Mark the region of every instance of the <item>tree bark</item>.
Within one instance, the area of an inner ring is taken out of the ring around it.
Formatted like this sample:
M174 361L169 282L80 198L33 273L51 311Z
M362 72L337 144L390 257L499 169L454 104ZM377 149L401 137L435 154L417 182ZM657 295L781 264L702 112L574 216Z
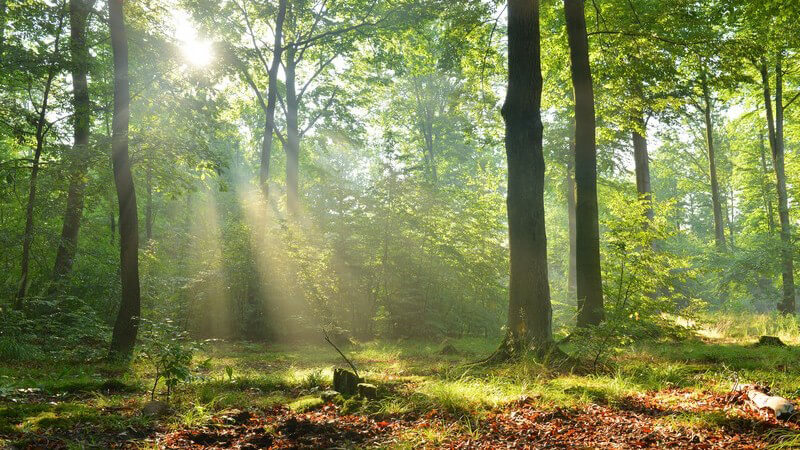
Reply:
M260 172L260 183L266 200L268 194L268 184L272 146L273 134L275 127L275 111L276 107L278 79L277 78L283 49L282 44L283 25L285 20L287 5L287 0L279 0L275 29L275 39L273 51L273 57L269 71L269 78L268 87L264 136L262 146Z
M15 298L14 304L15 308L21 308L29 286L29 275L30 255L34 231L34 208L36 199L38 175L40 168L40 160L48 130L45 126L47 122L46 116L53 82L58 70L58 64L52 62L44 87L41 106L38 112L35 135L36 145L32 166L26 210L26 220L23 238L23 250L21 258L21 272L19 286ZM60 42L63 19L63 14L59 19L59 21L54 42L54 59L58 59L60 48Z
M647 134L646 122L642 114L638 114L633 118L636 129L632 132L632 138L634 150L635 173L636 179L637 192L640 198L648 202L645 214L649 221L653 221L654 213L652 205L652 194L649 163L649 156L647 140L646 136Z
M136 196L128 151L128 133L130 114L130 100L128 66L128 48L123 7L124 0L108 0L109 19L114 66L114 108L112 124L112 162L119 207L120 247L121 301L120 307L113 331L110 352L112 356L126 358L130 356L134 348L138 331L140 311L140 291L138 271L138 224Z
M767 221L769 233L772 234L775 228L773 207L768 186L770 173L767 167L766 160L766 152L763 132L759 134L760 144L759 148L760 154L760 159L763 177L767 178L763 184L762 182L763 190L763 195L765 206L765 213L767 217Z
M704 119L706 131L706 140L709 165L709 171L711 190L712 205L714 221L715 245L719 251L724 251L726 246L725 240L724 223L724 219L722 212L717 174L716 170L715 153L713 134L712 107L712 102L705 69L701 69L701 83L704 106Z
M539 0L508 0L508 89L502 112L505 123L505 142L508 164L508 182L507 205L509 228L510 270L508 329L503 348L505 352L512 352L533 346L538 349L546 349L552 345L552 311L548 279L544 200L544 161L542 147L543 126L540 111L542 83L540 47Z
M566 190L568 221L569 252L568 273L568 294L570 299L574 299L577 291L576 262L576 209L574 171L574 156L575 142L573 133L570 137L570 145L569 152L567 156L566 179Z
M90 56L86 42L86 30L88 17L95 0L70 0L70 21L71 33L70 50L72 61L74 144L72 150L69 188L61 235L57 251L53 273L53 278L56 283L66 277L71 272L78 244L78 238L83 209L89 153L89 143L91 127L91 106L87 80Z
M145 234L145 242L149 242L152 238L153 218L153 192L152 169L152 165L150 161L148 161L146 171L146 195L145 218L145 225L146 229Z
M299 134L299 124L298 120L299 102L296 90L296 80L295 51L292 46L287 49L287 55L285 67L286 83L286 116L287 134L286 139L287 143L286 148L286 180L287 210L289 214L294 215L298 212L299 156L300 149Z
M769 137L777 188L780 231L782 246L781 250L783 297L777 309L784 314L795 314L795 292L793 272L793 248L791 240L791 225L789 221L788 200L786 185L784 149L783 122L783 111L782 52L778 52L776 64L775 113L773 118L771 94L766 58L762 59L761 71L763 92L764 96Z
M604 317L599 245L599 226L598 221L595 119L594 98L583 0L565 0L564 4L567 33L570 51L571 71L575 102L575 170L576 192L576 250L577 274L578 326L598 325Z

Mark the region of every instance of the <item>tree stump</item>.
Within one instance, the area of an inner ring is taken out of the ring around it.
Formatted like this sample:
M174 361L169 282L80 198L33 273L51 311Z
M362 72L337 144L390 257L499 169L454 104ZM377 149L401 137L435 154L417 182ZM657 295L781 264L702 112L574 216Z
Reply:
M334 370L333 382L334 390L346 396L355 395L358 391L358 385L362 380L354 373L345 369L338 368Z
M377 398L377 388L375 385L366 383L360 383L357 385L358 395L367 399L373 400L373 399Z
M769 346L786 347L787 345L781 341L779 337L773 336L761 336L756 346Z

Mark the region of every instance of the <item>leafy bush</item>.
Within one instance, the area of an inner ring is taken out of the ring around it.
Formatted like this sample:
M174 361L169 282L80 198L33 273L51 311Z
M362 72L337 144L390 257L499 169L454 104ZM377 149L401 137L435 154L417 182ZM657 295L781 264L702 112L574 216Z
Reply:
M142 319L142 329L140 350L138 356L143 361L153 370L153 385L151 391L151 400L155 398L155 392L162 378L167 389L166 393L167 399L179 383L191 380L192 376L192 361L194 353L198 350L198 344L188 339L188 333L182 330L169 319L158 321Z
M108 328L101 320L93 309L76 297L63 296L45 298L35 297L27 298L22 311L9 308L0 308L0 358L8 360L38 360L45 359L68 360L88 360L103 357L107 349Z
M615 195L610 203L610 219L604 222L606 228L603 255L603 272L606 320L600 325L577 330L573 335L579 342L578 351L596 366L609 354L639 339L681 336L688 330L681 324L690 320L676 320L691 318L700 305L697 300L686 298L675 287L692 275L688 262L670 251L668 241L674 232L667 220L671 205L657 205L658 214L650 221L646 215L648 203L645 199L632 204L621 195Z

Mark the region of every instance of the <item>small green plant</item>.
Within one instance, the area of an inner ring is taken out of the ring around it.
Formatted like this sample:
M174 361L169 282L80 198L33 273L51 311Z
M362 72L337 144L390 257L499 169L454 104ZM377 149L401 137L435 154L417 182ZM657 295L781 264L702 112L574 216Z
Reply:
M179 383L189 381L192 377L192 370L191 366L193 355L198 349L197 344L187 338L187 333L175 325L171 320L155 321L142 319L144 330L139 357L153 369L153 384L150 393L151 400L155 400L155 393L159 383L163 379L167 389L166 394L168 400L171 394Z
M672 206L668 204L660 204L655 208L658 213L651 220L646 213L651 202L645 199L632 203L621 196L614 196L609 204L611 216L604 224L608 230L603 248L604 264L604 274L605 320L597 326L587 326L574 331L571 340L576 343L577 355L584 358L595 368L603 364L608 357L638 340L665 337L681 337L686 335L687 329L680 323L689 323L695 309L695 302L676 291L675 287L691 275L687 262L664 247L664 242L675 232L674 228L666 219Z
M229 382L233 382L233 367L231 366L226 366L225 369L226 375L228 376L228 380Z

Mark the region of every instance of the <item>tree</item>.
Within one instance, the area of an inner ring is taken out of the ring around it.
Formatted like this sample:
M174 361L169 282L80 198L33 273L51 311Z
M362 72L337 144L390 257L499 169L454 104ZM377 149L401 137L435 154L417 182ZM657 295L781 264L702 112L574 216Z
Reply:
M35 124L35 149L32 164L27 201L25 226L23 238L23 249L21 259L21 274L19 284L15 298L15 306L20 309L27 294L30 281L29 276L31 249L34 236L34 210L37 192L37 182L40 169L40 163L46 139L53 125L48 120L49 104L56 76L60 72L61 66L60 60L61 56L61 39L65 13L61 3L58 7L58 24L56 28L53 43L52 59L46 73L40 104L34 107L36 111ZM31 93L32 87L29 87L29 97Z
M70 0L69 9L71 36L70 45L72 82L73 86L73 112L74 143L72 148L70 178L66 208L52 276L56 282L68 275L71 271L77 248L78 236L83 209L91 127L91 112L92 106L90 101L87 78L90 55L86 40L86 32L88 17L95 0Z
M128 149L128 132L130 116L130 100L128 66L128 45L123 6L123 0L108 0L109 18L114 65L114 112L112 122L112 163L119 207L120 249L120 270L122 297L113 332L110 352L113 357L128 357L133 351L138 331L140 311L140 292L138 266L138 219L136 197Z
M574 91L575 107L575 173L576 195L576 267L578 310L578 326L598 325L603 320L603 299L599 244L599 231L597 197L597 157L596 152L594 95L589 57L589 50L583 0L565 0L564 6L568 39L570 50L571 71Z
M709 177L711 189L712 209L713 210L715 243L718 251L724 251L726 246L724 228L724 218L722 211L720 196L720 190L716 167L716 154L714 142L714 132L712 116L713 114L713 102L709 85L707 67L701 61L700 74L700 85L703 103L695 106L703 113L705 128L705 138L709 170Z
M508 185L507 202L509 233L510 269L509 301L507 335L498 355L510 356L530 346L540 351L552 346L552 313L547 266L547 250L544 208L544 161L542 147L541 93L543 84L540 59L539 0L508 0L508 88L502 112L506 128L505 144L508 164Z
M795 314L795 295L791 225L789 214L787 188L785 169L784 113L788 104L784 105L783 94L783 50L778 50L775 60L775 103L773 114L772 96L767 58L762 56L760 70L769 139L776 179L778 200L778 213L780 222L781 250L783 297L777 309L784 314Z

